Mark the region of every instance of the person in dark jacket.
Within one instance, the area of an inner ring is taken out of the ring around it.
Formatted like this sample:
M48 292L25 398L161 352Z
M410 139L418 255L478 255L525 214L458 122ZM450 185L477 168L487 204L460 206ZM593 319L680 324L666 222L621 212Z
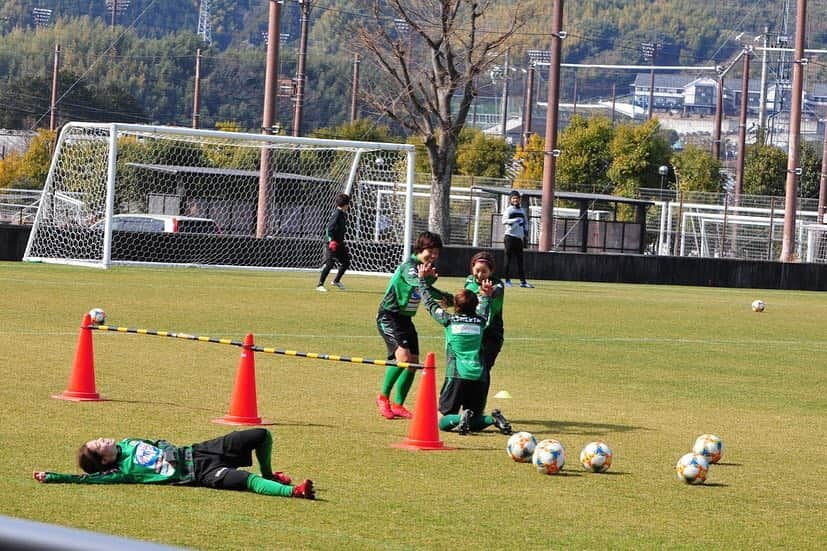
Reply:
M335 198L335 207L327 224L325 236L326 241L325 254L319 280L315 289L320 292L326 292L327 290L324 285L326 279L334 264L338 262L339 267L332 284L340 290L345 290L345 285L340 281L350 265L351 259L349 249L344 241L348 215L351 200L349 194L339 193Z

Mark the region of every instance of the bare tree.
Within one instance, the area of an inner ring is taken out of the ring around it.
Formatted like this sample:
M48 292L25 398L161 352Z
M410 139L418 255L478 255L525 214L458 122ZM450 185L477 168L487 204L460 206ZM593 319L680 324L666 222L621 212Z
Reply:
M477 92L477 77L496 61L496 55L505 51L504 43L524 24L520 0L514 0L506 18L493 18L491 13L498 2L494 0L373 0L372 18L359 21L355 36L377 66L382 77L371 85L362 87L362 100L379 114L397 122L406 129L421 137L427 150L431 174L429 229L439 233L448 241L450 235L450 196L451 180L456 161L457 141Z

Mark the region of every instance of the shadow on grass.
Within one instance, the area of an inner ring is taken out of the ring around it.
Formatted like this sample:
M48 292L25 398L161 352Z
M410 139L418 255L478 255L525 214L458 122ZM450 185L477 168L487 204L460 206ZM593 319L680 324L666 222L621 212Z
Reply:
M644 427L605 423L575 422L571 422L563 420L512 420L512 424L515 428L515 432L530 427L539 427L554 432L562 434L598 435L610 432L625 432L643 430L649 430Z
M744 465L740 463L728 462L718 462L718 463L713 464L717 466L734 467L740 467Z
M728 484L716 482L706 482L702 484L693 485L693 486L698 487L728 487Z

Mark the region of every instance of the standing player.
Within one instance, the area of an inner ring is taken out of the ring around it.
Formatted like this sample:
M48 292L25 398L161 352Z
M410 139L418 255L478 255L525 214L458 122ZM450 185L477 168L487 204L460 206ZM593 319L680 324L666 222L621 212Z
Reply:
M340 192L335 198L335 208L331 215L326 228L326 237L327 245L321 273L316 289L319 293L328 291L324 285L326 278L336 262L338 262L339 268L332 284L344 292L345 288L341 281L345 271L349 268L351 259L349 250L344 240L350 202L350 195Z
M443 246L442 239L438 234L426 231L418 236L414 244L414 254L397 268L391 279L380 304L376 320L378 331L386 343L388 354L387 358L398 362L419 363L419 348L418 335L412 320L421 301L419 286L418 265L432 266L436 262ZM411 418L413 414L403 405L414 379L415 370L390 365L386 370L380 393L376 401L381 415L387 419L396 417ZM451 297L432 287L431 292L436 296L450 301ZM429 276L426 280L429 287L436 280L436 276ZM391 392L395 386L395 393L391 401Z
M483 368L487 372L486 382L490 385L490 374L504 341L503 311L504 295L504 286L502 281L494 276L495 267L493 255L485 250L474 254L470 262L471 274L465 279L464 288L480 296L483 283L489 280L494 288L489 301L491 320L484 330L480 358Z
M453 298L456 313L450 314L432 297L427 285L426 277L434 275L432 267L423 265L419 267L420 287L428 311L434 320L445 328L446 375L439 399L439 410L442 416L439 422L440 429L446 431L456 430L463 436L472 431L479 431L493 425L503 434L511 434L513 428L496 408L489 416L483 415L488 393L488 374L481 361L481 350L484 330L491 320L489 302L495 286L486 279L480 285L480 296L468 289L462 289Z
M521 281L520 287L527 288L534 288L531 284L526 281L523 258L524 241L527 236L528 220L525 212L521 205L521 195L519 191L513 189L510 193L510 205L503 214L502 221L506 227L505 231L504 242L506 260L504 268L505 282L505 287L511 287L510 272L512 260L516 262L518 275Z

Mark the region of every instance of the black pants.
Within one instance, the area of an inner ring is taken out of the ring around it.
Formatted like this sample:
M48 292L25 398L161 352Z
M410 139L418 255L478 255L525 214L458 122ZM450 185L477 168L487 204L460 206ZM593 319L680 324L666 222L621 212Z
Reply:
M523 239L507 235L506 235L504 240L505 256L504 275L505 279L510 279L510 269L512 260L516 261L518 275L521 281L526 281L523 260Z
M250 473L237 468L252 466L252 453L256 448L264 443L267 437L267 430L262 428L257 428L232 432L224 436L193 445L193 459L195 466L196 485L219 489L237 490L242 491L247 489L246 483Z
M339 265L338 271L333 281L339 282L350 265L351 259L349 248L342 242L338 242L338 246L335 252L326 247L324 259L319 281L319 285L323 285L329 273L332 269L337 261Z

